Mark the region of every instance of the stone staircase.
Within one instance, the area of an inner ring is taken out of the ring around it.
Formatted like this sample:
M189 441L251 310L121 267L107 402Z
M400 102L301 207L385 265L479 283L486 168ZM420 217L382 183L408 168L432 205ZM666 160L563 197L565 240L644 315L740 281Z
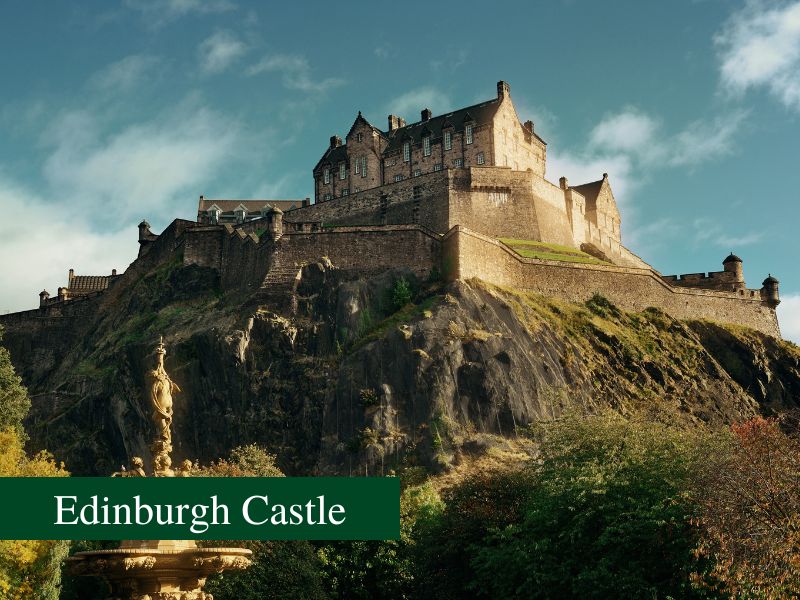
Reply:
M288 309L295 313L296 310L296 299L294 295L294 291L295 283L299 273L300 268L294 265L290 266L274 265L268 272L261 285L259 296L264 303L272 305L276 310Z

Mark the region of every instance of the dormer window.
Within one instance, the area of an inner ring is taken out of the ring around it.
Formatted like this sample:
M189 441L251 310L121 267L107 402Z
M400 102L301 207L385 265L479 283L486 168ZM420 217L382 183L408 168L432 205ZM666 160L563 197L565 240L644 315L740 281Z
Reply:
M346 164L342 161L339 165L339 179L342 180L346 179Z
M241 204L234 212L235 218L237 223L244 223L247 215L247 210Z
M423 137L423 155L426 156L430 156L431 152L431 143L430 136L427 136Z
M470 123L465 126L465 139L466 137L465 143L468 144L472 144L473 142L473 125L474 124Z
M209 223L214 224L218 224L220 219L221 211L215 204L214 206L210 207L207 212Z
M445 131L444 134L444 142L445 150L451 150L452 148L452 131Z
M330 182L330 169L325 167L323 175L323 179L325 184L329 184Z
M406 141L403 145L403 158L404 162L410 162L410 142Z

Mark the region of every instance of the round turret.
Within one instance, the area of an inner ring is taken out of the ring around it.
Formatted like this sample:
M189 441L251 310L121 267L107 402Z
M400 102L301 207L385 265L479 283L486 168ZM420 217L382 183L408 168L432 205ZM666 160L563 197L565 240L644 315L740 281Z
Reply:
M268 229L269 234L273 241L277 241L283 234L283 211L279 208L275 206L270 206L267 213Z
M731 252L722 262L724 271L731 274L735 284L741 284L734 287L738 288L744 288L743 260Z
M41 307L45 306L50 296L48 291L47 290L43 290L39 293L40 303L40 307Z
M762 299L770 306L775 307L780 303L779 290L779 281L770 274L762 283L761 293Z

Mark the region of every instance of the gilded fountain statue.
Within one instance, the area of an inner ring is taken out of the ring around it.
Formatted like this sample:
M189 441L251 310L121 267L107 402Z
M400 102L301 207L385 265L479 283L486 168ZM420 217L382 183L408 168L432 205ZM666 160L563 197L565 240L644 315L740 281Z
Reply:
M213 600L212 595L201 591L208 575L226 570L240 570L249 567L251 551L243 548L199 548L194 540L124 540L117 549L79 552L68 559L70 571L76 575L103 576L111 586L111 600ZM165 349L162 337L156 349L156 367L148 373L149 385L149 397L156 434L151 447L153 458L153 477L191 477L192 461L184 460L177 471L173 470L171 457L172 447L173 393L181 392L179 386L171 380L164 367ZM131 468L114 473L111 477L145 477L144 461L139 457L132 457Z

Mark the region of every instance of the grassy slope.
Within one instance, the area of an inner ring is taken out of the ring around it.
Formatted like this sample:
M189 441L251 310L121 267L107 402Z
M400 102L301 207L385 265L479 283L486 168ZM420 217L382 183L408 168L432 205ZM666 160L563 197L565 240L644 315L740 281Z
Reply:
M522 257L533 258L587 264L610 264L580 250L566 246L530 240L522 240L510 238L498 238Z

